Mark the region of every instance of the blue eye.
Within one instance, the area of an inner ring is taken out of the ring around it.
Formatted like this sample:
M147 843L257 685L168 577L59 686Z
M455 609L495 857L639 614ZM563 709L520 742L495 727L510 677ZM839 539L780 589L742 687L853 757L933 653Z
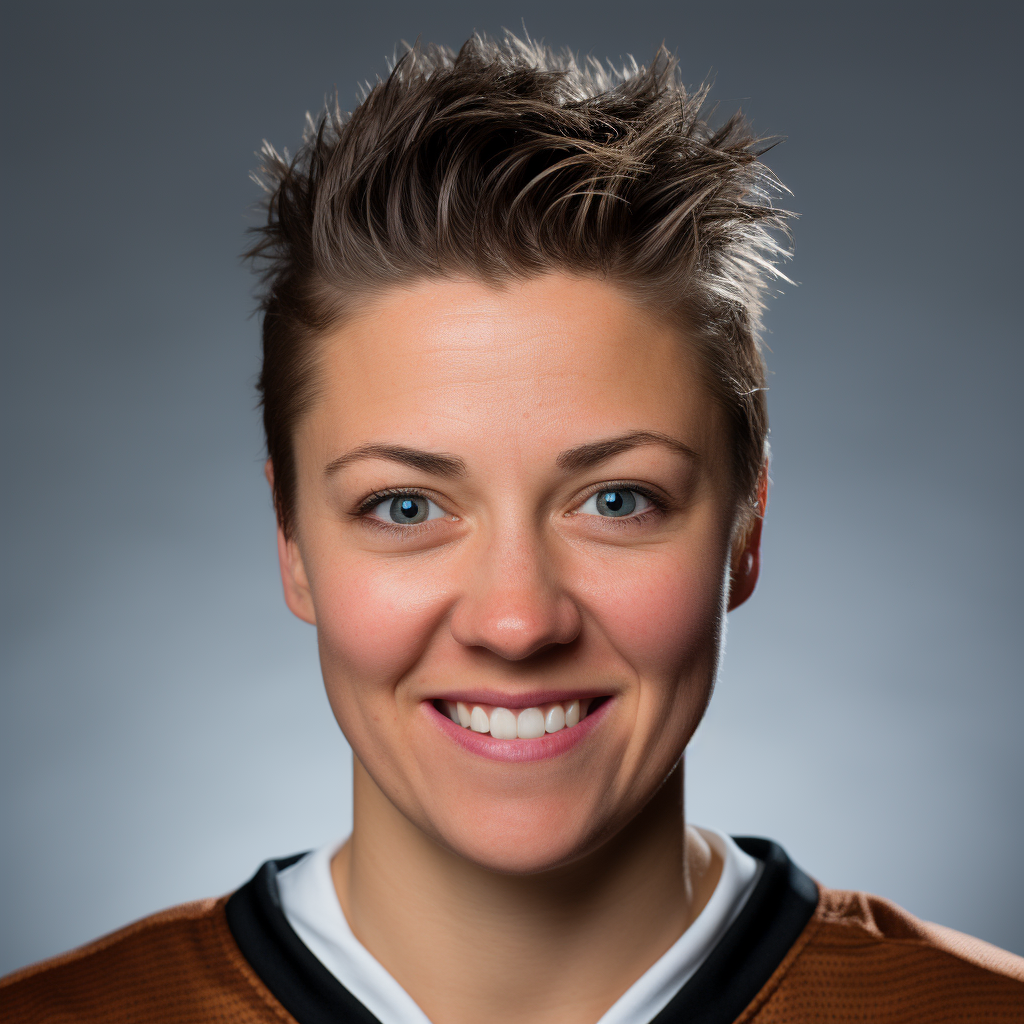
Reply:
M616 488L597 492L593 495L581 506L580 511L587 514L621 518L640 512L646 511L653 503L640 492L626 488Z
M375 515L384 521L403 525L415 525L431 519L442 518L445 514L443 510L424 496L419 494L404 494L383 500L372 510Z

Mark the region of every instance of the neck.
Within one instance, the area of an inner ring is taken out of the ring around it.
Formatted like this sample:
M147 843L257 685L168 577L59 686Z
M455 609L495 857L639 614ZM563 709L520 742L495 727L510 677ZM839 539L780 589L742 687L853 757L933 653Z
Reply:
M679 938L710 898L721 870L720 860L695 830L684 827L682 763L637 817L602 848L564 867L528 876L503 875L474 864L432 840L399 813L355 759L354 833L331 863L336 892L353 933L421 1007L434 1024L475 1024L483 1019L502 1024L529 1020L533 1024L591 1024Z

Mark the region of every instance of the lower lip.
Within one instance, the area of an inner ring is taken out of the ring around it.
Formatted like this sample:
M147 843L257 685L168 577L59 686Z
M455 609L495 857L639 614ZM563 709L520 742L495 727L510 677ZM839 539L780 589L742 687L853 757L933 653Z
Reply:
M534 739L517 739L513 740L497 739L486 733L477 733L454 722L435 708L432 701L424 701L421 705L433 722L453 740L468 751L493 760L507 762L522 762L542 760L562 755L577 746L600 724L614 700L610 697L575 726Z

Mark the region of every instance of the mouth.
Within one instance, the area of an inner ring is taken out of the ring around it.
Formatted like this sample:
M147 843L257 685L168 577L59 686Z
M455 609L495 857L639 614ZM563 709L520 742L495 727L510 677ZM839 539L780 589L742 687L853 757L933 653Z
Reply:
M509 740L518 739L534 740L575 727L609 698L605 696L599 696L543 703L519 709L483 703L439 699L433 702L434 707L453 722L468 730L480 734L488 734L497 739Z
M566 752L579 744L598 726L613 702L608 694L555 701L534 700L529 706L510 707L481 701L438 699L424 701L422 705L437 726L464 749L494 760L522 762L546 759ZM509 702L522 705L526 702L520 698Z

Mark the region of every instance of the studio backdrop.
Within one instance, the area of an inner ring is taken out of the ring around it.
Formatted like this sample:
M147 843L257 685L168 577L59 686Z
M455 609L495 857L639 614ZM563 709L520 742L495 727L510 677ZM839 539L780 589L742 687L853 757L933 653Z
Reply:
M343 836L351 824L351 758L322 693L313 630L290 617L281 599L255 392L260 340L249 274L239 260L260 192L249 179L262 139L295 150L305 120L334 90L349 109L405 39L457 45L476 29L496 34L504 27L599 58L648 60L662 40L678 55L688 85L710 80L722 116L741 106L760 133L784 139L765 159L792 192L782 202L799 213L787 285L767 312L773 463L761 582L752 600L730 616L726 656L711 709L687 755L689 818L734 833L770 835L823 884L880 892L914 912L1024 954L1021 599L1020 250L1019 8L1013 5L523 2L178 3L20 4L5 15L2 364L3 560L0 644L0 973L73 946L165 905L234 889L263 861Z

